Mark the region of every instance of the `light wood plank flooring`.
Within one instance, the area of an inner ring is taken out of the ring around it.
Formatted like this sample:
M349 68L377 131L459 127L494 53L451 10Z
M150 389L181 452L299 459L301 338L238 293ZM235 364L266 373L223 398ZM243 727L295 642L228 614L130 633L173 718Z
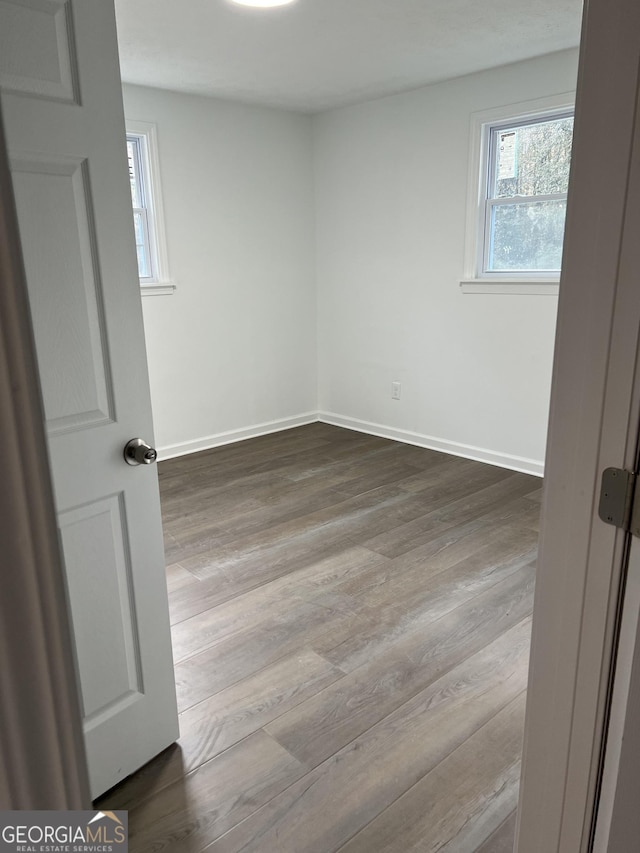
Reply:
M179 742L99 801L101 808L129 808L131 851L179 853L409 853L506 853L512 849L519 774L541 481L530 476L325 425L316 424L161 463L160 474L181 737Z

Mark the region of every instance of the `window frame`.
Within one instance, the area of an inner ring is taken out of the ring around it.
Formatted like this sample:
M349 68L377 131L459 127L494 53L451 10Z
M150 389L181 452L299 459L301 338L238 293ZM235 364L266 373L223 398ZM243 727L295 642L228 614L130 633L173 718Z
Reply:
M495 205L489 197L489 189L495 165L495 154L491 145L492 134L504 128L538 123L542 120L572 116L574 111L575 92L570 92L536 100L507 105L472 114L469 153L468 192L464 271L460 282L462 293L507 293L525 295L554 295L558 294L559 273L554 271L519 272L515 271L485 271L485 257L488 250L490 237L490 212ZM545 200L546 196L540 196L538 200Z
M159 295L172 295L177 287L169 275L166 234L164 222L164 211L161 187L157 139L157 128L154 123L137 121L126 119L126 139L133 138L138 141L139 165L141 172L144 208L132 208L132 214L138 212L142 213L143 225L149 249L150 276L138 279L142 296Z
M143 162L143 152L144 138L133 134L126 134L127 145L134 145L133 162L133 169L137 183L140 207L132 206L134 219L140 216L142 235L142 243L145 253L149 270L149 276L140 276L141 284L156 283L156 273L157 263L153 244L151 238L149 219L151 214L148 205L148 194L147 189L148 179ZM136 246L139 245L136 239Z

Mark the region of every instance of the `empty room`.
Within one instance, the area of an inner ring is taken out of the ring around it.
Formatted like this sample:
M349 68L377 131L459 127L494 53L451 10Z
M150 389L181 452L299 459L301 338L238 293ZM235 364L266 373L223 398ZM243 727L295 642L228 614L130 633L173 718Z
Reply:
M576 105L582 8L576 0L475 4L434 0L201 0L185 5L140 0L0 0L0 89L21 259L16 268L28 298L46 440L39 466L55 523L60 652L50 656L67 721L65 801L126 822L132 852L223 853L505 853L534 832L535 797L552 796L534 765L543 723L543 666L533 699L528 694L532 616L550 643L562 618L549 582L534 604L552 384L562 382L554 357ZM582 670L600 673L581 705L604 730L607 670L585 654L559 683L582 686ZM624 588L614 571L601 600L602 660L613 658ZM531 774L522 808L525 713ZM608 779L603 757L583 796L593 810L595 779ZM571 462L556 430L550 452ZM585 620L567 608L565 633ZM33 808L61 808L43 794Z

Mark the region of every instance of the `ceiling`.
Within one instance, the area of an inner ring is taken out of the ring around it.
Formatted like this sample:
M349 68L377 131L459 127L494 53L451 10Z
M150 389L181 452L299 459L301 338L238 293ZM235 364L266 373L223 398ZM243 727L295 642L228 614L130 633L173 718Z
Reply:
M407 90L438 81L576 46L580 35L581 0L357 0L303 0L279 9L253 10L234 5L227 0L115 0L123 81L311 113Z

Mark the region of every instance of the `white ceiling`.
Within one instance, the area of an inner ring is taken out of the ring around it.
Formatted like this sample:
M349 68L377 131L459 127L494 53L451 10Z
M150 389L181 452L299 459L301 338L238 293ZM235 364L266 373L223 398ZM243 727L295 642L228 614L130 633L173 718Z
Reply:
M286 8L255 10L233 5L227 0L115 0L123 81L307 112L315 112L410 89L449 78L576 46L579 41L582 0L361 0L301 0Z

